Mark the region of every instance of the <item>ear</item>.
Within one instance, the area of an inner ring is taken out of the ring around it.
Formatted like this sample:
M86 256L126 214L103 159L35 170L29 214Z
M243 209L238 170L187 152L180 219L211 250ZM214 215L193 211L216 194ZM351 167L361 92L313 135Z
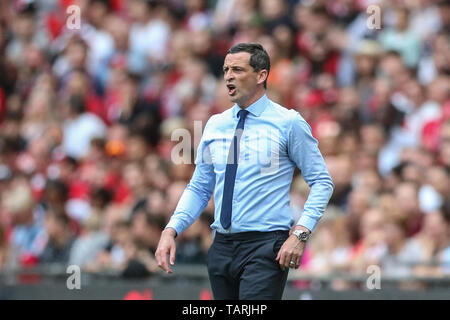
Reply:
M258 71L258 79L257 84L263 84L266 80L268 76L268 73L266 69L265 69Z

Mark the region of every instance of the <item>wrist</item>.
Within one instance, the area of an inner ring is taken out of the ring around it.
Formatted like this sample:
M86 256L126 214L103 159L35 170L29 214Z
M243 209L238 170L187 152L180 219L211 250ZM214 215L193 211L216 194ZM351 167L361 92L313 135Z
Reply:
M292 235L296 237L300 242L306 243L308 240L310 235L310 231L306 229L305 231L303 228L295 228L292 233Z
M176 230L175 229L171 227L166 227L168 228L164 229L162 233L166 234L174 238L176 238L177 234Z
M311 231L307 228L301 225L296 225L294 228L294 230L298 230L306 232L309 234L311 234Z

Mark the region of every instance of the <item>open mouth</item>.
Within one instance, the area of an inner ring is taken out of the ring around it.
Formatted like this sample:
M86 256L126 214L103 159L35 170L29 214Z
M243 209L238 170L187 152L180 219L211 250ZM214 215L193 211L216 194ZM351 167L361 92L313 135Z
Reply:
M236 89L235 85L231 84L227 84L228 92L229 95L234 95L236 91Z

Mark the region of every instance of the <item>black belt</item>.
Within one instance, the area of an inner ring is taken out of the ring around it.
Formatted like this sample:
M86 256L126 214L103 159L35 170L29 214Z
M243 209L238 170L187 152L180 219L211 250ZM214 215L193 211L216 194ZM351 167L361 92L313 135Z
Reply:
M219 240L231 240L229 241L250 240L267 239L272 238L277 235L287 235L289 234L289 230L277 230L273 231L268 231L264 232L258 231L253 231L233 233L223 233L217 232L215 233L215 237Z

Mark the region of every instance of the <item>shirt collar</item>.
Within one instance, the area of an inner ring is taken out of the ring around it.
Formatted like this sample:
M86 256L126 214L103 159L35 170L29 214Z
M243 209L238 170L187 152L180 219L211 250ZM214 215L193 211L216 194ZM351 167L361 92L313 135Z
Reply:
M266 94L263 95L263 96L248 107L245 109L250 113L255 116L259 117L265 109L267 107L268 99ZM238 113L242 108L241 108L236 104L234 104L233 109L233 117L236 118Z

